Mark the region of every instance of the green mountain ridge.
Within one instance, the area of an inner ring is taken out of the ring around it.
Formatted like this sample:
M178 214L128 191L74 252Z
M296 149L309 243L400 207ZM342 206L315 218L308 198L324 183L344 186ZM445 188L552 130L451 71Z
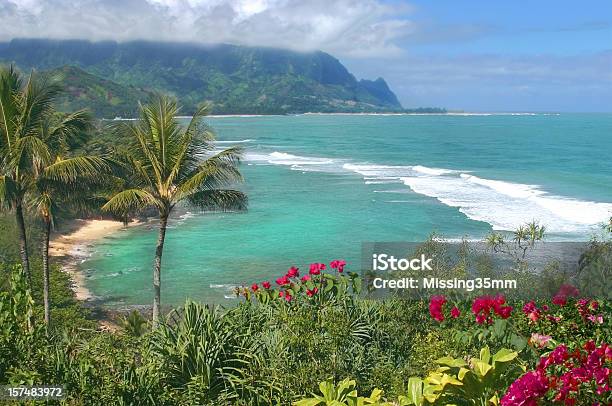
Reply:
M138 100L145 101L155 91L174 94L184 106L184 115L193 112L198 103L204 100L212 102L214 114L287 114L313 112L402 112L403 108L384 80L358 80L334 57L321 51L304 53L285 50L228 45L224 44L207 46L194 44L135 41L122 43L73 40L14 39L0 44L0 62L13 63L23 70L34 69L61 73L68 90L68 96L62 100L61 109L89 107L100 117L133 116Z
M64 66L64 67L43 72L57 78L61 81L65 90L63 95L58 101L58 109L64 111L73 111L77 109L90 108L96 116L105 118L120 117L133 117L137 114L139 102L145 103L151 98L152 93L143 89L119 84L88 73L79 68L72 66Z

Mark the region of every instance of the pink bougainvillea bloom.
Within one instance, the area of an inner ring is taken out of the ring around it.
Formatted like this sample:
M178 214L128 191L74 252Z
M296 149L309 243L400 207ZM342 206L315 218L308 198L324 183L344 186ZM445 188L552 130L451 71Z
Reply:
M565 306L567 303L567 296L559 294L556 294L552 299L552 303L559 306Z
M324 271L326 267L325 264L319 263L312 263L310 266L310 268L309 273L312 275L318 275L320 274L323 269Z
M291 301L293 297L291 295L289 292L285 292L285 295L284 296L286 301L289 302Z
M285 293L284 291L279 291L279 297L284 297Z
M513 310L513 307L509 306L503 306L505 307L501 307L497 313L502 319L508 319L510 316Z
M476 321L479 325L485 323L490 324L492 323L494 314L506 319L510 316L513 309L511 306L505 305L505 299L503 295L498 295L494 297L490 296L484 296L478 297L473 301L472 308L472 312L476 317Z
M281 286L282 286L290 284L290 281L286 274L285 275L281 277L277 279L276 278L276 283Z
M587 319L592 322L598 324L603 324L603 316L601 315L596 315L598 316L593 315L589 315L588 317L587 315Z
M455 319L459 317L461 312L460 311L455 305L451 310L451 316L454 320Z
M527 315L530 313L537 311L538 311L534 301L530 301L523 306L523 312Z
M530 301L523 306L523 311L530 321L530 323L534 323L538 321L540 317L540 309L537 308L534 301Z
M344 271L344 268L346 264L346 261L342 260L334 260L330 262L330 267L333 269L337 269L338 272L341 273Z
M315 286L312 290L308 289L307 289L306 293L308 297L312 297L313 296L317 293L318 293L318 288L316 287Z
M293 266L288 270L286 276L290 278L297 277L299 276L299 269Z
M541 348L545 347L552 338L551 336L538 334L539 333L532 333L532 335L530 339L530 342L534 345L539 348Z
M529 318L530 322L536 323L539 319L539 313L537 312L531 312L533 313L529 313L527 317Z
M441 295L431 296L429 307L430 315L437 321L442 322L444 319L443 310L443 306L447 301L445 297Z
M306 274L308 275L305 275L301 277L301 281L305 283L306 282L311 279L310 275Z
M500 402L501 406L537 406L538 400L548 392L549 388L549 382L544 371L540 370L527 372L510 385L507 392Z
M254 293L255 292L259 289L259 287L255 282L254 284L252 284L251 289Z
M266 281L262 283L263 288L265 289L269 289L271 286L270 282L268 281Z

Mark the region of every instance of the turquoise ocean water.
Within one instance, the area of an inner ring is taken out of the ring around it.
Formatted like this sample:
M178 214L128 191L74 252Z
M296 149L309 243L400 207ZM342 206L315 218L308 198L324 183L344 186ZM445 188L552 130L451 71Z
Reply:
M163 258L162 301L167 304L179 304L187 297L218 303L229 302L231 286L274 278L292 265L304 267L309 263L341 258L358 266L362 241L420 241L434 232L446 238L481 238L492 230L510 230L527 221L538 220L548 228L550 240L587 240L612 213L612 114L538 114L534 115L414 115L404 116L321 115L209 118L209 123L216 131L220 147L239 144L247 151L241 168L246 180L244 187L251 201L248 213L182 214L171 222ZM136 227L102 240L91 248L91 256L81 264L89 290L112 305L148 304L151 300L151 265L157 233L154 227Z

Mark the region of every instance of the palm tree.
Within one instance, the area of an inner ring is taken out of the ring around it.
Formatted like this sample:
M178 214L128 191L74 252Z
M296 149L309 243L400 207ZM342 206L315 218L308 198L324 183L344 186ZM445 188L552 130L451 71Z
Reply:
M175 100L160 95L151 103L140 107L140 119L130 123L123 122L114 128L118 139L131 140L125 152L124 161L132 176L126 183L128 187L118 192L104 205L103 209L123 215L129 211L155 208L159 217L159 232L153 267L153 285L154 291L153 314L153 325L158 326L160 314L160 292L161 264L168 219L175 206L182 202L204 209L225 210L246 210L247 200L245 194L239 191L225 188L243 179L237 167L241 153L240 148L233 147L218 152L214 150L214 135L201 121L208 111L207 105L200 107L185 128L176 120L179 108Z
M42 148L46 149L45 158L33 161L31 188L27 191L28 202L42 221L43 225L42 259L43 271L43 295L45 324L48 330L50 323L49 268L49 239L52 227L58 213L67 209L80 210L88 206L92 207L96 201L94 191L96 184L102 179L105 174L110 174L110 167L105 158L96 156L70 156L71 150L86 139L81 137L91 129L92 119L88 112L81 110L56 119L44 121L37 135L40 139Z
M0 203L10 210L14 210L18 231L19 247L23 271L31 288L31 280L27 238L23 211L25 195L32 182L31 173L31 162L48 159L46 150L41 144L41 140L37 135L41 128L42 123L54 114L53 101L61 89L49 80L39 78L32 72L25 82L13 66L8 68L0 68Z

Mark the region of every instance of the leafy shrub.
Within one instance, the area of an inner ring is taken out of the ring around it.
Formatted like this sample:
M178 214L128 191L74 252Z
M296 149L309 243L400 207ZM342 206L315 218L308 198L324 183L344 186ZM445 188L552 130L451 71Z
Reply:
M418 378L413 378L409 381L407 394L399 398L400 405L414 405L418 406L430 404L435 405L460 404L465 405L477 405L498 404L499 397L503 394L509 383L519 375L522 371L519 365L514 361L519 354L507 349L503 349L491 356L489 348L485 346L480 352L479 358L473 358L468 362L462 359L454 359L450 357L445 357L435 361L440 367L422 380Z
M340 406L344 405L351 406L374 405L382 406L391 404L381 402L382 391L375 388L368 397L358 396L355 381L346 378L337 385L330 381L320 382L319 387L321 394L295 402L293 406Z

